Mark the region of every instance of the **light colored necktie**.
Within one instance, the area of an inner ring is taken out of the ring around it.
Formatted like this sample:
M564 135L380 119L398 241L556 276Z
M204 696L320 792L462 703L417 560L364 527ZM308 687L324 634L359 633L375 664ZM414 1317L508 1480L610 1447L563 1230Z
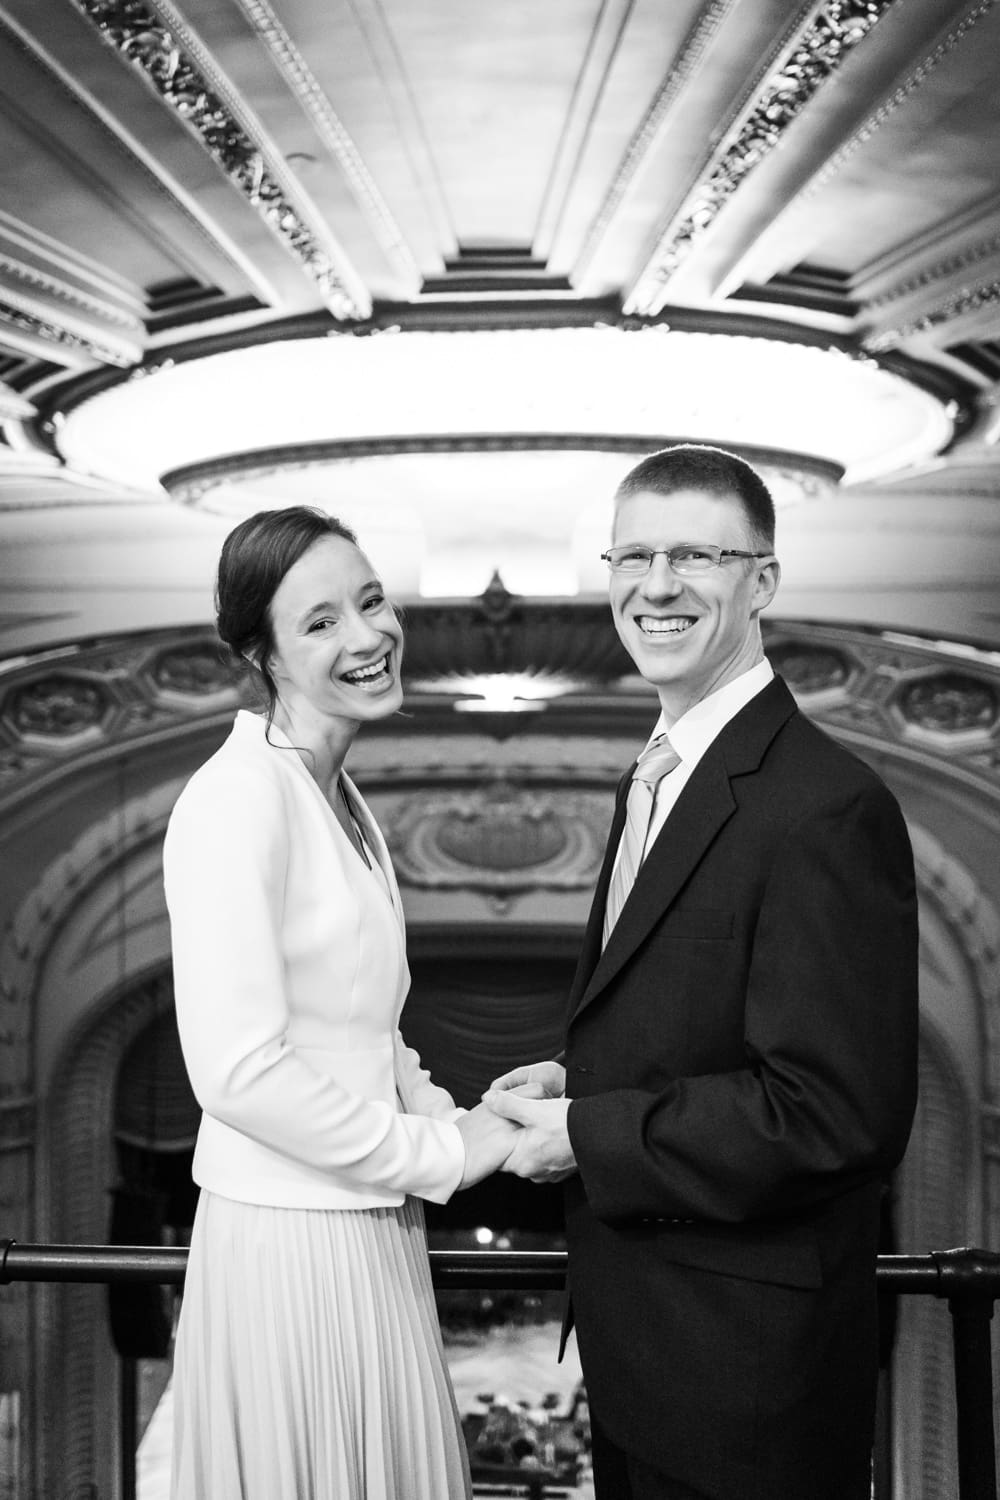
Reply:
M621 838L619 853L609 888L606 906L603 939L605 946L633 886L641 864L658 782L681 762L666 734L656 738L639 757L627 795L626 819Z

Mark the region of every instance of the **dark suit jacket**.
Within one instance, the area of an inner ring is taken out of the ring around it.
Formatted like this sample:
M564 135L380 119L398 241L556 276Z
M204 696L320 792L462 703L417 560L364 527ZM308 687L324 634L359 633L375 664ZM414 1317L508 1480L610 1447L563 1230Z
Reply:
M608 882L625 811L623 782L571 999L566 1052L569 1133L580 1170L567 1184L567 1224L572 1308L591 1407L614 1441L639 1458L718 1500L846 1500L867 1495L877 1358L875 1267L881 1186L904 1152L916 1099L917 929L912 854L899 806L874 772L808 722L778 678L739 712L702 758L650 852L603 955L601 931Z

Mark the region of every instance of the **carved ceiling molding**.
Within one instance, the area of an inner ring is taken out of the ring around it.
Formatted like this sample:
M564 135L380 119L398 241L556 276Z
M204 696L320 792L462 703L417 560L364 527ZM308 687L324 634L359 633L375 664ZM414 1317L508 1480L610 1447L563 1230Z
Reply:
M0 291L0 333L5 327L14 330L15 336L19 333L100 363L126 368L133 364L138 354L119 345L104 342L98 337L74 331L46 316L41 315L9 288Z
M883 292L865 299L865 311L867 315L913 296L948 279L964 275L979 264L1000 255L1000 230L984 240L948 255L896 283Z
M635 176L643 165L678 98L697 71L708 47L737 0L714 0L698 17L636 130L630 140L608 190L588 230L573 270L573 278L576 282L587 270L605 237Z
M795 694L800 706L833 734L873 749L883 747L902 759L935 765L943 777L955 777L1000 801L1000 664L995 653L962 648L887 631L867 631L833 626L772 622L765 639L767 656Z
M13 795L45 786L52 777L68 773L88 756L114 753L126 745L163 737L196 719L234 712L242 700L240 683L211 630L201 629L125 638L44 655L38 663L0 677L0 804Z
M71 0L84 16L95 24L105 40L139 71L183 126L192 132L237 190L318 287L331 314L342 319L367 317L371 305L328 230L317 232L294 201L294 192L277 152L264 143L264 133L257 120L252 120L179 13L167 0Z
M932 71L958 46L965 40L973 29L995 6L997 0L979 0L954 28L948 31L920 63L864 121L818 170L798 194L786 212L794 212L828 184L831 178L840 172L853 157L926 80Z
M717 153L707 173L692 190L660 236L656 248L625 302L625 313L652 313L661 305L666 288L677 269L747 177L780 145L789 126L816 94L836 74L846 57L868 36L891 7L903 0L829 0L795 39L779 67L768 66L767 77L748 113L740 110L740 121Z
M89 97L81 93L67 75L24 29L17 24L10 15L0 13L0 28L46 72L48 86L59 90L74 110L86 112L89 128L100 131L111 154L127 158L130 172L139 173L155 195L169 204L171 213L181 217L190 231L209 248L213 256L218 257L242 276L248 275L246 262L239 259L221 238L211 233L203 219L183 199L170 192L142 155L137 155L110 126L103 112L94 110ZM18 230L33 241L31 248L37 253L43 248L31 226L19 225ZM0 222L6 235L10 236L11 217L0 210ZM59 245L57 260L69 262L70 256L65 245ZM53 254L51 241L45 240L44 253ZM79 256L74 252L71 257L74 264L79 264ZM183 261L183 253L173 246L174 253Z
M867 336L863 346L874 353L882 352L914 336L926 334L969 315L1000 305L1000 278L994 278L975 286L966 286L934 307L929 308L908 322Z
M0 275L86 314L139 336L144 333L144 324L139 317L126 311L105 299L86 294L62 279L43 272L7 255L0 254ZM141 358L141 347L137 340L133 346L135 359Z
M200 627L118 638L30 658L0 675L0 808L41 793L55 780L78 773L85 762L135 750L212 723L224 725L249 698L247 684L229 663L210 628ZM766 652L809 716L853 745L920 763L1000 801L1000 661L996 654L895 633L811 623L764 620ZM557 679L566 690L545 703L545 732L557 736L616 734L633 709L640 717L650 708L649 690L632 672L603 602L524 600L497 585L476 600L412 603L407 606L407 692L415 733L437 716L444 734L460 732L451 716L455 700L475 698L477 675L516 672ZM502 738L523 732L527 718L498 711L466 718L461 730Z
M421 273L404 235L355 144L305 60L268 0L238 0L240 8L272 58L318 134L336 161L366 214L378 241L408 282L411 293L419 292Z

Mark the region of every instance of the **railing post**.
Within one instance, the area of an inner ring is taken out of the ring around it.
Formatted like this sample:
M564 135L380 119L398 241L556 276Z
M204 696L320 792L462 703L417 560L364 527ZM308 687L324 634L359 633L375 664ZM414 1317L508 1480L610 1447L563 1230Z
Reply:
M129 1356L119 1356L120 1407L119 1431L121 1500L137 1500L137 1481L136 1470L138 1439L138 1374L136 1358Z
M957 1422L958 1486L959 1500L997 1500L991 1336L990 1328L994 1307L994 1294L988 1283L980 1283L975 1275L1000 1266L1000 1256L966 1248L932 1253L940 1278L939 1296L947 1298L952 1321Z

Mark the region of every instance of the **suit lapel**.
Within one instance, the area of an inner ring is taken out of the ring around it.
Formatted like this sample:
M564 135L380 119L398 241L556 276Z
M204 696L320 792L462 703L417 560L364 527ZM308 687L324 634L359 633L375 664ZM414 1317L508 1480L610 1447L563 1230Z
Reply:
M570 1020L578 1007L581 996L601 957L604 915L608 891L626 815L628 790L637 761L633 762L618 783L615 809L600 871L569 998L567 1016Z
M570 1020L581 1013L611 981L674 902L688 878L737 807L732 788L732 778L756 771L773 737L795 709L795 703L782 680L777 677L727 724L702 757L651 848L603 954L600 948L607 891L625 815L625 793L631 772L621 782L616 811L570 1000Z
M722 758L712 755L713 746L698 764L641 867L638 877L604 950L599 956L576 1010L578 1016L601 990L612 980L672 904L686 880L736 807ZM601 901L602 923L604 905Z

